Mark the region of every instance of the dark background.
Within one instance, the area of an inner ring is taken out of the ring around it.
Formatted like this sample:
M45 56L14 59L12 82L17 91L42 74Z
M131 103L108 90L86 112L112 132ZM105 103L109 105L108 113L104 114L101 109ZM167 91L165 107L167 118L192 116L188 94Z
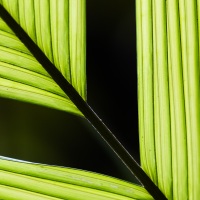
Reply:
M137 107L137 87L136 64L136 46L135 23L135 2L132 0L87 0L87 83L88 103L134 157L139 162L138 130ZM86 120L70 114L55 110L35 105L4 99L0 99L0 155L36 162L77 168L109 175L130 181L135 180L131 174Z

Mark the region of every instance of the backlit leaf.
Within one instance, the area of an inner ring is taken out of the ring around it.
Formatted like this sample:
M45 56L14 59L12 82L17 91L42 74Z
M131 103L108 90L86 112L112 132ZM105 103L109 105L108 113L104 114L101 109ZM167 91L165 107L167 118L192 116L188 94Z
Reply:
M166 196L169 199L194 200L198 200L200 195L200 185L199 181L200 173L200 122L200 75L199 61L200 43L199 32L200 28L199 24L200 18L200 5L198 0L167 0L142 0L137 2L137 23L138 47L138 53L139 115L141 160L142 166L145 171Z
M146 191L143 187L136 185L111 177L85 171L61 167L44 165L24 162L22 161L0 157L0 198L11 199L18 199L22 200L33 199L76 199L87 200L91 199L100 200L109 200L113 199L118 200L124 200L139 199L152 200L152 198Z
M71 0L67 1L63 0L43 0L45 1L33 0L28 1L20 0L3 0L2 4L16 21L26 32L29 36L39 47L62 74L73 86L84 99L86 99L86 85L85 62L85 0ZM13 99L20 100L50 107L71 112L79 115L83 115L79 111L55 82L8 26L1 18L0 20L0 96Z

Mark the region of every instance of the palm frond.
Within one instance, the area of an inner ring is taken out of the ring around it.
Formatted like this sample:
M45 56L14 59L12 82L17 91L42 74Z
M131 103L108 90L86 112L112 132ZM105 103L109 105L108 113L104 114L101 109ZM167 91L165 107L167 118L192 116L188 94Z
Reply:
M200 126L199 122L200 118L200 89L199 80L199 36L198 32L199 26L199 4L196 0L186 1L171 0L167 1L153 0L143 0L137 3L137 32L139 44L138 45L138 63L139 105L139 114L141 161L143 169L148 173L151 178L169 199L198 199L200 194L200 185L198 179L200 171L200 164L199 160L200 148ZM150 120L153 127L148 126Z
M85 3L84 1L32 1L17 0L13 1L7 0L3 0L2 4L35 43L44 53L52 63L72 85L79 93L83 99L86 99L86 85L85 62L85 31L84 27L85 21L85 13L84 9ZM71 112L75 114L82 115L81 113L66 95L54 81L51 76L47 73L36 59L2 19L0 19L0 96L13 99L20 100L50 107Z

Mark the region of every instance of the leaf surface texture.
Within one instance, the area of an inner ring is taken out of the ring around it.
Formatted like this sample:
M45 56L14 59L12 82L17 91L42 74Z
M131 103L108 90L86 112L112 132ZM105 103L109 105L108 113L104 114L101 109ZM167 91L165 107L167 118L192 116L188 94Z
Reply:
M53 200L60 199L76 199L87 200L91 199L104 200L108 199L109 200L124 200L139 199L152 200L152 198L146 191L143 187L136 185L111 177L85 171L61 167L44 165L26 162L13 159L9 159L4 157L0 157L0 198L11 199L18 199L22 200L29 199Z
M81 0L71 0L67 1L61 0L43 0L45 1L33 0L28 1L20 0L4 0L0 2L5 8L35 43L44 53L47 57L73 86L84 99L86 99L86 85L85 62L85 1ZM75 114L82 115L76 107L45 70L13 32L4 21L0 18L0 96L4 97L38 104L70 112Z
M168 199L194 200L198 200L200 195L200 185L199 181L200 173L200 122L200 75L199 65L200 39L199 35L200 25L200 3L196 0L170 0L166 1L162 0L142 0L137 2L137 18L138 62L139 118L141 161L142 166L145 171L158 186Z

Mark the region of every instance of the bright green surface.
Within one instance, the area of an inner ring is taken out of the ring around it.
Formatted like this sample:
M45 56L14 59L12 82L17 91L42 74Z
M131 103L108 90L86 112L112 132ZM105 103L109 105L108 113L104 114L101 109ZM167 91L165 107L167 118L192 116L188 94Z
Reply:
M178 200L198 200L200 195L200 184L199 180L200 174L200 93L200 78L199 57L200 53L199 48L199 32L200 0L167 0L142 0L137 2L137 22L138 60L139 118L140 140L141 160L142 166L152 179L169 199ZM151 126L147 124L151 122Z
M154 65L155 71L157 73L155 76L155 85L154 90L156 91L156 95L154 96L155 100L156 108L154 115L157 121L155 127L155 138L154 136L156 147L157 168L158 184L159 187L169 199L172 197L172 187L171 183L172 179L171 158L171 144L170 121L169 92L168 77L168 73L167 40L167 29L166 24L167 26L166 7L166 1L155 0L153 1L155 12L154 10L155 35L156 41L155 45L156 61L156 65Z
M185 118L186 116L185 109L183 81L183 71L181 53L181 43L180 39L181 35L179 18L178 1L170 0L167 5L168 23L168 55L169 61L168 65L169 71L170 98L171 122L171 129L172 151L172 165L173 187L173 199L187 199L188 193L188 187L187 180L188 182L187 169L188 169L187 162L187 146L186 133L187 133L186 129Z
M74 87L85 100L86 98L86 85L85 62L85 1L81 0L64 1L64 0L55 1L55 0L50 1L44 0L45 1L32 0L28 1L20 0L3 0L2 4L19 24L28 34L31 38L41 49L49 59L60 71L63 75ZM18 38L14 34L1 18L0 21L0 96L8 98L20 100L50 107L70 112L75 114L82 115L59 87L47 73Z
M30 199L36 199L37 195L39 196L38 199L55 199L51 197L54 197L60 199L105 199L127 200L132 199L152 199L145 189L139 186L117 179L111 177L89 172L73 169L61 167L29 163L19 161L0 157L0 192L0 199L4 197L6 193L16 194L18 198L7 198L10 199L26 199L30 194Z
M138 28L137 30L138 66L138 87L143 89L140 89L138 94L139 102L138 100L139 112L139 119L140 127L139 125L140 139L140 150L141 164L144 170L152 179L156 184L157 180L157 175L155 159L155 155L154 128L153 119L154 121L153 114L153 98L152 94L153 90L153 61L152 54L153 56L152 29L152 20L151 15L152 17L151 1L146 0L142 1L138 1L136 5L137 7L136 11L137 11Z
M197 11L197 2L199 6L200 2L195 0L189 1L184 0L182 3L181 12L184 19L180 26L183 26L182 31L185 29L184 38L182 41L185 55L186 59L186 62L184 66L183 77L185 81L184 83L185 89L185 97L186 117L187 135L188 167L188 185L189 199L199 199L200 193L200 184L199 180L200 174L200 129L200 86L199 84L200 80L199 76L200 72L199 67L199 47L198 26L198 20L199 22Z

